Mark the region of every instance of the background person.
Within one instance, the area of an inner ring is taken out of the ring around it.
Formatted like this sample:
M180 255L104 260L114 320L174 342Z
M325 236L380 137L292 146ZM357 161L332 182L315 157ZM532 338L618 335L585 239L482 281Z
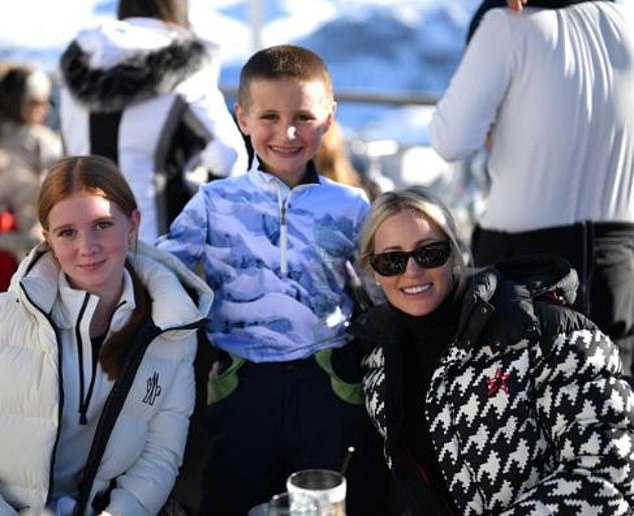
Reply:
M581 282L575 307L592 318L621 349L624 371L631 375L634 349L634 136L634 4L606 1L552 0L548 3L561 9L536 8L530 0L520 14L503 7L486 11L471 39L449 87L437 105L429 130L432 146L447 161L465 158L490 136L490 156L488 164L491 182L486 209L474 230L471 243L475 265L492 264L506 257L545 251L565 257L577 271Z
M51 81L45 72L31 65L13 63L7 66L0 79L0 147L27 165L32 175L39 180L53 163L62 156L62 146L60 136L45 124L50 105Z
M289 44L267 48L253 54L241 71L236 115L242 131L249 136L256 155L247 174L215 181L201 187L157 245L179 257L193 270L201 261L206 280L217 294L207 324L209 338L223 353L213 387L216 395L208 410L209 447L202 515L243 516L252 507L285 490L285 480L294 471L309 468L340 469L348 446L356 446L355 456L347 472L347 512L349 516L382 516L382 464L379 441L362 406L360 386L343 383L334 372L331 358L347 341L345 330L354 306L346 291L346 261L354 259L359 231L369 205L363 191L320 177L312 161L321 139L334 120L335 107L331 79L323 60L309 50Z
M99 28L81 31L62 55L60 63L63 85L60 102L61 131L68 154L96 154L108 157L117 163L130 183L144 215L140 233L141 239L151 242L165 231L198 186L215 176L225 176L246 171L247 157L244 142L217 85L220 65L217 44L199 39L189 29L187 0L119 0L116 20L105 21Z
M70 515L76 502L85 496L86 510L78 514L128 515L157 514L170 493L182 459L194 397L193 359L196 352L196 329L211 304L212 294L204 283L170 255L136 241L140 215L133 194L115 165L105 158L92 156L63 158L51 168L42 185L38 201L38 214L46 239L22 261L7 293L0 294L0 401L1 421L0 514L21 514L24 508L40 515L46 506L63 516ZM132 381L124 404L116 411L110 410L127 380ZM139 352L142 358L135 370L128 367ZM103 457L97 462L97 444L105 445ZM198 306L185 291L185 287L198 295ZM103 438L108 427L113 429L106 446ZM96 467L94 481L86 473Z
M39 181L31 172L26 164L21 160L0 148L0 292L7 290L11 277L17 269L19 261L41 238L41 229L38 223L35 204L39 187Z
M338 123L334 120L333 122L322 138L314 159L316 167L320 174L335 181L352 186L359 187L364 189L370 201L374 200L380 191L380 187L370 178L362 174L356 170L349 156L344 136Z
M588 318L566 306L575 298L576 274L563 259L542 255L514 259L476 273L466 270L455 220L444 204L419 185L407 189L382 194L374 203L365 223L360 246L361 261L381 286L388 302L370 309L351 324L357 348L366 354L363 363L366 406L385 443L385 453L400 503L391 514L494 514L507 516L529 514L630 515L634 509L634 392L621 376L618 349Z

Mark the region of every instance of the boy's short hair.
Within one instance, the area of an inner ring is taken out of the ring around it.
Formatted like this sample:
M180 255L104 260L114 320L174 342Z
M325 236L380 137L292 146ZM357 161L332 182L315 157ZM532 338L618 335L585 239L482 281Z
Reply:
M249 106L249 89L252 82L258 79L267 79L271 80L287 78L292 78L302 81L321 81L325 88L327 96L334 101L332 82L329 72L323 60L315 53L303 47L285 44L262 49L251 56L241 70L238 93L238 102L243 108Z

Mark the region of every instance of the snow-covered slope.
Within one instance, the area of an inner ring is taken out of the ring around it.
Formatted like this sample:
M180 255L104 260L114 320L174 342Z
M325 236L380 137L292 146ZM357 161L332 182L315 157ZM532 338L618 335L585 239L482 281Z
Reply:
M262 2L260 44L265 46L287 42L297 43L313 49L323 57L331 72L336 90L354 90L410 94L424 93L438 95L443 91L459 59L469 18L480 0L314 0L308 1L286 0L267 0ZM23 0L9 4L10 0L0 0L4 12L0 20L0 59L7 58L34 61L53 72L62 50L79 29L97 25L101 20L115 15L117 0L61 0L57 2L42 0ZM240 67L252 51L254 42L250 26L253 19L253 0L190 0L190 18L196 31L221 43L224 64L220 84L231 87L237 84ZM340 106L338 118L346 128L357 131L393 112L393 108L349 104Z

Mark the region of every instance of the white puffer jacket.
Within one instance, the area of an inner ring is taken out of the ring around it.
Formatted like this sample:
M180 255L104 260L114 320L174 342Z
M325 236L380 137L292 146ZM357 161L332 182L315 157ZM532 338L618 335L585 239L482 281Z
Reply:
M139 233L141 239L151 242L166 231L186 200L208 177L206 173L199 177L187 174L196 170L198 165L215 176L241 175L248 169L248 157L244 141L217 84L220 71L219 48L212 42L200 39L184 28L152 18L133 17L122 20L107 20L97 28L82 30L63 54L60 63L62 86L60 93L60 127L67 155L100 154L115 160L133 190L143 216ZM104 122L100 115L111 114L110 122Z
M88 340L75 335L87 335L88 324L75 325L81 318L88 320L96 304L96 297L78 291L64 292L64 277L45 245L39 245L24 259L12 281L9 291L0 295L0 515L41 514L51 494L56 444L60 439L60 420L63 410L77 410L72 404L64 407L65 394L60 380L62 353L76 353L79 341ZM194 376L192 364L196 353L196 326L206 315L213 299L213 293L202 280L190 272L173 256L141 243L137 254L128 256L153 300L152 319L161 332L148 347L114 428L99 467L89 500L108 488L112 479L117 481L105 511L110 514L131 515L157 514L170 492L181 462L194 400ZM112 384L98 367L88 414L88 424L94 424ZM130 279L127 271L124 292L112 319L110 332L120 328L128 319L134 307L134 298ZM198 307L186 292L182 284L198 294ZM75 392L65 398L78 397ZM78 295L84 300L76 304Z

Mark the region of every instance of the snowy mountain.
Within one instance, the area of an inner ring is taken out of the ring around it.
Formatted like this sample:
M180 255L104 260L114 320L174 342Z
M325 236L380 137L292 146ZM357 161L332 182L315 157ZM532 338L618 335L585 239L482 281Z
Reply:
M309 47L323 57L332 75L335 91L353 91L438 97L445 89L462 53L468 21L481 0L261 0L259 11L253 11L255 0L189 0L191 24L197 33L221 44L223 65L219 84L230 89L237 86L240 68L255 48L289 42ZM389 184L400 186L413 182L427 183L454 206L459 220L468 229L480 202L480 187L462 171L461 165L450 165L441 160L428 145L427 127L431 111L429 106L395 106L338 102L337 117L360 165L370 174L376 173ZM0 0L3 15L0 19L0 61L4 58L33 61L53 73L62 51L79 30L97 25L104 19L115 16L117 0L19 0ZM252 31L253 20L258 20L259 32Z
M439 95L445 88L461 54L468 20L480 0L421 0L397 1L375 0L314 0L307 2L292 0L267 0L260 3L261 25L260 44L264 46L286 42L301 44L319 53L325 60L332 74L335 90ZM53 72L60 54L70 39L82 28L97 25L101 20L115 15L117 0L64 0L57 2L42 0L22 0L5 7L0 23L0 59L7 58L34 61ZM220 79L221 85L229 87L237 85L240 67L253 50L253 37L251 29L253 0L190 0L190 17L195 30L204 36L218 41L221 46L224 65ZM395 110L391 107L346 104L339 107L338 118L347 130L357 131ZM11 0L0 0L0 4Z

